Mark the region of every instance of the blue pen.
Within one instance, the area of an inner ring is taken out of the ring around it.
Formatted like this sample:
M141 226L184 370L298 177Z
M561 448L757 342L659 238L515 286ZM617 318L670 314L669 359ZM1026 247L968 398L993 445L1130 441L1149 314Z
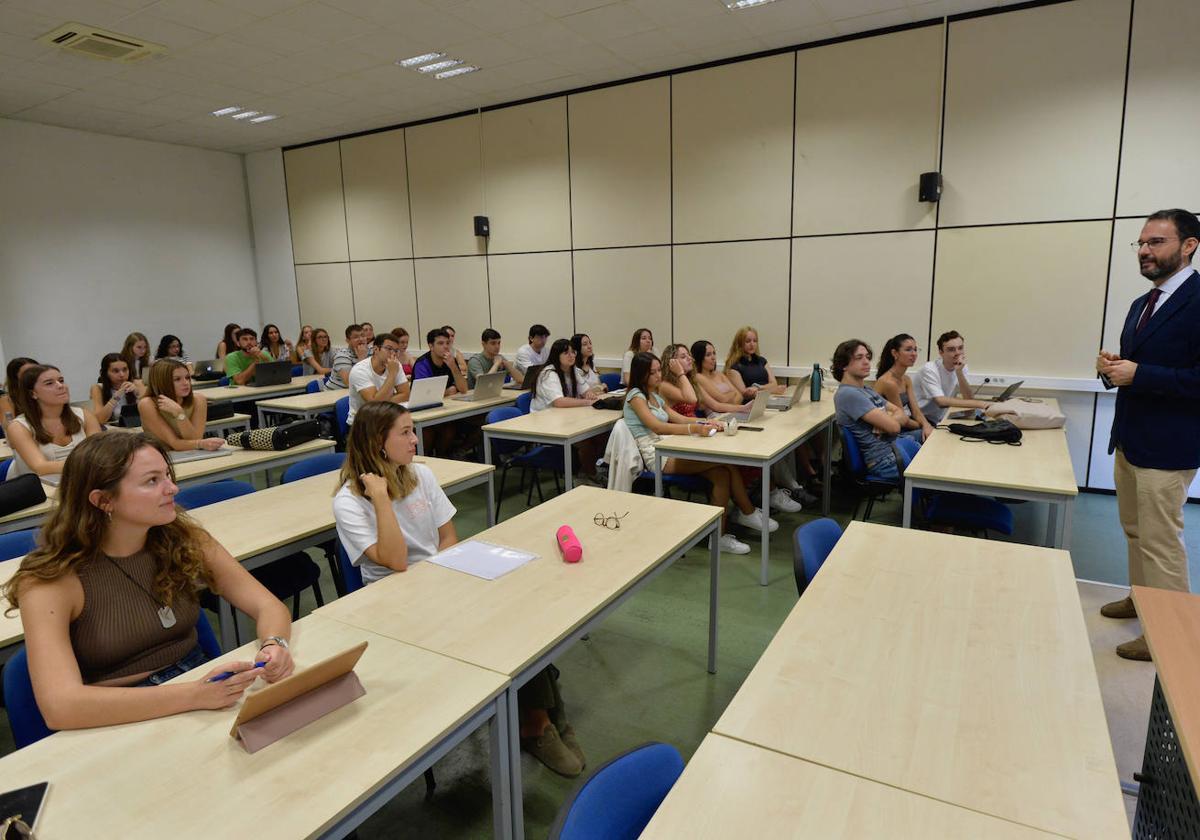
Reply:
M206 681L210 683L226 680L241 672L233 671L227 671L219 674ZM251 668L255 669L264 667L267 663L266 661L256 662Z

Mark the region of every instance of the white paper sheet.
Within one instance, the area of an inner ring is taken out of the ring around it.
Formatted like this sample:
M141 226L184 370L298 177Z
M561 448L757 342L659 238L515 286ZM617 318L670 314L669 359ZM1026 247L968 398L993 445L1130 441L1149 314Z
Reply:
M430 558L425 561L487 580L494 580L535 559L538 555L512 549L477 540L466 540Z

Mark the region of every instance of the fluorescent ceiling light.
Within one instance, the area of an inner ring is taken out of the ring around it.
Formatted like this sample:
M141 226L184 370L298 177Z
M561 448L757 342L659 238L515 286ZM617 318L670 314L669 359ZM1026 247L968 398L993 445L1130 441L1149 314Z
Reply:
M230 106L213 111L211 115L218 117L224 116L238 112L242 110L241 106Z
M443 79L477 71L479 68L472 65L462 65L453 69L440 72L435 75L435 79Z
M255 117L249 120L249 122L254 123L260 123L277 119L279 115L269 114L259 116Z
M439 52L432 52L396 61L396 64L403 67L412 67L430 62L443 57L446 54Z
M459 59L449 59L448 60L440 61L417 68L419 73L429 73L447 69L463 63Z
M776 0L724 0L726 7L731 10L737 10L767 4Z
M242 120L259 115L261 112L254 110L247 110L233 115L231 119L238 120Z

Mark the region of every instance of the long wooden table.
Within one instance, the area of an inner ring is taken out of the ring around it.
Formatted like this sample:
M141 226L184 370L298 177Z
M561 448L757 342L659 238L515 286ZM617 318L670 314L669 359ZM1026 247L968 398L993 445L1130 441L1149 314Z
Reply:
M853 522L713 729L716 733L908 791L1045 831L1081 838L1128 837L1128 824L1069 554L1063 551Z
M298 666L307 666L365 640L369 645L355 668L367 694L254 754L246 753L228 733L237 711L198 711L128 725L60 732L0 759L0 776L5 790L49 780L50 788L37 828L38 838L121 837L185 840L248 835L263 838L343 837L483 723L489 723L495 836L511 837L510 742L507 679L502 675L339 622L309 616L293 625L292 650ZM253 642L222 659L252 659L257 647ZM198 679L212 667L206 666L177 678L181 681Z
M1024 430L1021 446L993 445L985 442L964 440L939 427L923 445L905 471L903 525L911 527L913 490L919 489L1006 497L1048 503L1049 509L1045 546L1069 549L1073 503L1078 491L1064 429ZM1045 402L1057 408L1057 401L1047 398Z
M655 445L655 495L663 495L663 467L667 457L756 468L761 469L761 510L769 517L770 510L771 467L805 442L819 434L824 434L822 515L829 515L831 480L830 471L835 411L832 398L815 403L806 399L786 411L767 411L758 421L747 421L745 425L763 428L761 432L741 430L734 436L719 434L709 437L671 435L660 438ZM768 586L769 546L769 532L763 530L761 537L760 585Z
M621 411L595 409L589 406L568 408L549 408L497 423L483 426L485 463L492 463L492 440L503 439L562 447L564 460L564 489L570 491L573 487L572 448L574 444L606 432L622 417Z
M294 377L287 383L269 386L233 385L219 386L205 389L204 394L210 403L233 401L240 402L256 402L261 399L305 392L310 382L320 381L324 378L316 373Z
M205 427L205 436L213 435L224 437L232 430L249 430L251 426L251 419L249 414L236 413L228 417L217 419L207 419ZM106 429L110 431L117 431L131 433L143 431L142 427L125 427L117 425L107 425Z
M1157 673L1151 705L1133 833L1135 837L1200 837L1200 707L1200 595L1133 585L1132 594L1144 634L1152 654Z
M316 614L341 621L500 673L511 679L509 694L512 769L514 836L523 837L516 691L686 551L708 539L710 553L709 672L715 672L719 554L718 545L720 511L715 507L580 486L477 535L477 539L537 554L538 558L492 582L423 561L317 610ZM585 549L579 564L562 563L555 542L555 531L563 524L572 526ZM594 525L595 513L626 513L617 531Z

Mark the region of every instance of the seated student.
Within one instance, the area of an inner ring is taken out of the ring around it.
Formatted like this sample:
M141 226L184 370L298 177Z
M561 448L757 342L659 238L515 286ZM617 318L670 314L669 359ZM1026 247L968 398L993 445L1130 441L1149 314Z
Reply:
M233 706L258 675L272 683L293 673L293 663L287 647L291 626L289 610L249 574L237 560L172 502L178 488L164 448L140 434L109 432L87 439L68 458L56 504L43 528L38 547L26 557L2 591L12 610L20 609L33 688L39 710L50 728L60 730L115 725L200 709L221 709ZM259 669L250 662L228 662L209 671L202 680L161 683L206 662L195 628L200 612L198 594L205 586L221 593L235 608L253 618L262 642L254 661L266 663ZM209 680L226 670L236 675L218 683Z
M44 476L62 474L65 459L85 437L101 432L100 426L94 415L87 409L71 406L69 390L59 369L51 364L26 367L20 375L20 390L24 411L8 426L7 435L14 455L6 478L10 480L29 473Z
M401 368L411 380L416 359L409 353L408 349L410 341L410 336L407 330L402 327L394 327L390 332L398 338L400 343L400 350L397 356L401 363Z
M118 424L123 413L136 411L137 400L143 395L146 386L140 381L130 381L128 366L119 353L108 353L102 358L99 375L96 383L91 386L90 393L93 412L100 424Z
M139 332L133 332L127 336L120 354L126 362L130 372L130 379L143 380L152 362L149 353L149 342L145 335Z
M454 362L449 337L444 330L439 328L428 331L427 336L428 351L419 358L414 366L413 380L437 376L447 376L446 397L459 393L466 393L469 389L465 375Z
M369 356L374 350L374 345L375 331L371 322L364 321L360 325L363 334L362 338L365 349Z
M649 328L638 328L633 334L629 348L624 354L622 359L621 374L622 385L628 387L630 370L633 357L640 352L655 354L653 334Z
M352 563L360 569L365 583L370 584L428 558L459 542L453 521L456 510L427 466L413 462L416 446L412 415L403 407L386 401L364 404L349 434L340 487L334 497L333 508L338 536ZM585 762L558 695L552 668L547 668L518 691L522 746L557 773L567 776L579 775Z
M37 365L37 361L28 357L15 357L6 364L6 375L3 392L0 392L0 428L7 433L7 429L12 420L24 412L24 407L21 396L19 383L21 371Z
M372 355L354 365L349 375L349 409L347 423L352 425L357 412L364 404L372 402L403 402L408 399L410 387L398 361L398 339L389 332L375 336Z
M530 327L528 335L528 343L519 347L515 359L515 365L522 375L531 367L546 363L549 351L548 344L550 333L547 327L541 324L535 324Z
M576 355L568 339L563 338L555 341L549 349L547 361L531 388L533 395L530 407L532 412L554 407L562 408L590 406L597 397L588 391L582 373L575 367Z
M326 376L331 372L333 353L330 336L326 330L322 328L312 329L310 338L302 344L298 344L293 355L299 358L299 362L303 364L305 374L315 374Z
M290 360L295 364L303 364L303 359L301 353L302 347L311 347L313 335L313 326L305 324L301 328L298 337L292 349Z
M202 393L193 393L190 375L183 363L173 360L166 359L155 362L150 372L148 394L139 400L138 407L146 435L161 442L172 451L205 450L217 450L225 444L220 437L204 438L207 418L207 399Z
M349 324L344 331L347 342L347 346L336 349L332 355L331 371L326 378L324 388L330 390L345 389L349 387L349 376L351 368L360 361L368 357L368 353L364 338L364 332L360 324Z
M168 334L163 336L154 357L154 361L165 359L175 360L184 364L190 373L193 369L193 362L184 350L180 339L176 336Z
M670 410L659 390L662 377L661 361L649 353L637 353L632 360L629 389L624 400L623 418L638 446L645 468L653 471L655 460L655 440L664 435L707 435L712 427L722 431L725 425L717 421L690 419ZM737 509L734 521L751 529L775 531L779 524L751 504L741 475L736 466L695 461L671 457L663 465L663 474L686 475L700 475L712 484L710 503L723 510L720 551L732 554L748 554L751 548L729 532L727 508L731 495Z
M456 332L452 326L445 324L442 328L447 334L449 338L452 353L456 364L464 376L468 376L468 365L466 357L458 350L455 343L456 337Z
M889 402L902 408L905 415L902 425L905 430L921 429L923 442L933 431L933 427L924 416L918 403L912 382L907 375L907 371L916 364L919 349L915 340L911 335L902 333L888 340L882 350L874 386L875 391Z
M745 408L740 389L735 386L724 372L717 370L717 358L714 344L705 340L700 340L693 343L690 349L690 354L696 362L696 372L695 383L699 386L705 409L711 413L737 413Z
M966 378L965 340L958 331L951 330L940 335L937 340L939 357L925 363L914 378L914 390L922 413L931 424L935 425L941 421L948 408L965 408L986 409L991 403L973 399L973 391Z
M256 331L251 328L245 328L239 331L237 338L239 349L227 355L225 361L225 374L229 379L231 384L244 385L252 380L259 362L273 362L277 360L269 353L260 348Z
M588 334L576 333L570 340L572 348L576 354L575 367L582 376L584 385L587 391L597 396L604 394L608 390L601 380L599 374L596 369L594 351L592 342Z
M502 336L499 332L491 328L486 328L481 335L481 352L473 356L467 361L466 374L469 388L473 390L480 375L505 371L512 380L519 384L523 382L523 374L517 369L516 365L500 354Z
M864 382L869 374L873 352L867 343L852 338L839 344L832 357L832 372L835 379L841 383L835 394L834 403L838 425L850 432L857 443L867 468L867 479L883 482L895 482L899 480L898 464L893 445L894 439L903 432L903 421L906 417L900 407L887 401ZM920 429L915 431L916 439L920 441Z
M262 330L262 348L277 361L290 360L294 347L291 341L283 337L278 327L274 324L266 324Z
M238 349L237 342L237 333L241 330L238 324L232 322L225 325L223 336L216 346L214 359L223 360L227 354L233 352Z
M786 392L786 386L778 383L766 359L758 354L758 333L753 327L743 326L736 333L725 362L725 373L733 384L738 387L744 399L753 399L759 390L766 390L772 394L782 394Z

